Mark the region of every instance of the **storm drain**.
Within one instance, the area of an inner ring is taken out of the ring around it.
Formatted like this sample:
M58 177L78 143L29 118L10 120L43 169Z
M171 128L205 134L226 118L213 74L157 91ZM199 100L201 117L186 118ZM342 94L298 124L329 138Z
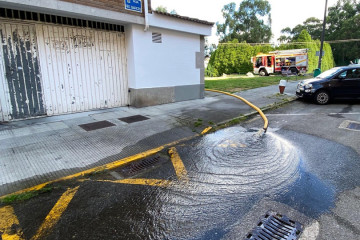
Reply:
M166 161L166 159L158 155L154 155L156 156L146 158L135 162L128 165L124 167L119 170L117 170L124 178L128 178L136 175L148 169L149 168L159 164Z
M135 116L131 116L123 118L119 118L119 120L120 120L127 123L132 123L142 121L147 120L150 118L140 115L133 115Z
M255 228L247 235L245 239L264 240L276 239L281 240L294 240L299 239L300 234L302 230L302 227L300 223L291 220L287 217L273 212L268 212L259 222Z
M86 131L91 131L104 128L114 126L116 125L108 121L97 121L99 122L95 122L86 124L83 124L78 126L82 128Z
M340 128L350 130L356 131L360 131L360 122L358 122L346 120L347 121L342 122L339 127Z

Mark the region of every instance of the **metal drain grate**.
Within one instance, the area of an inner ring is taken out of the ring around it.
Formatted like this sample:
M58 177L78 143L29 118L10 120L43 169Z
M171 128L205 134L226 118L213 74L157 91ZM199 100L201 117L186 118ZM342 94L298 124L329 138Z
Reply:
M245 239L260 240L270 240L274 239L283 240L294 240L298 239L302 230L302 227L300 223L291 220L285 216L272 212L268 212L259 222L257 226L247 235Z
M342 122L339 127L339 128L355 131L360 131L360 122L358 122L346 120L347 121Z
M82 128L86 131L91 131L104 128L114 126L116 125L108 121L98 121L100 122L96 122L85 124L80 125L78 126Z
M150 118L140 115L136 115L132 116L123 118L119 118L119 120L120 120L127 123L132 123L142 121L147 120Z
M147 158L141 160L130 164L124 167L117 171L125 178L128 178L138 174L142 172L150 167L154 166L162 162L163 162L167 160L163 158L158 155L155 155L155 156Z

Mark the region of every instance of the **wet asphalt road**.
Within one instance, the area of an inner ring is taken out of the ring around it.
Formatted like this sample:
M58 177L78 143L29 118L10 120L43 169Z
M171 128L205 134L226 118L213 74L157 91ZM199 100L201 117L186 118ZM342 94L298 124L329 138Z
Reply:
M68 186L72 187L81 186L58 221L50 230L38 239L243 239L246 234L257 222L260 216L270 209L289 216L307 226L318 222L313 233L318 235L318 239L357 239L360 233L359 223L353 220L359 219L360 179L360 132L338 128L345 120L360 121L360 103L338 102L325 106L319 106L307 102L297 101L267 113L270 124L269 132L261 138L255 132L262 124L262 120L256 117L238 126L227 128L187 142L175 147L186 170L185 179L181 179L166 150L157 155L158 163L144 171L136 172L131 177L137 179L155 179L172 181L169 185L155 186L117 183L102 181L107 180L114 181L129 174L126 169L119 169L112 173L108 173L89 176L90 181L64 183L51 192L13 206L25 239L29 239L37 233L47 215Z

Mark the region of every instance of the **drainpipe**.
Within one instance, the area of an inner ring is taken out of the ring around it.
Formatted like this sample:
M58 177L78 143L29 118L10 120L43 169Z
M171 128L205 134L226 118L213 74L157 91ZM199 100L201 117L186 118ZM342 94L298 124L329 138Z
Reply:
M149 30L149 26L148 13L148 0L144 0L144 6L145 22L145 26L144 30L145 32Z

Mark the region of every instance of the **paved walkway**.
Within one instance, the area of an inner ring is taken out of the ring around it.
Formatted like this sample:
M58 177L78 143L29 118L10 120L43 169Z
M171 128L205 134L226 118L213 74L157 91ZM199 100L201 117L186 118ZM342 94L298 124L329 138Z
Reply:
M193 136L211 124L217 124L253 112L253 109L237 99L225 95L209 92L204 99L195 100L142 108L131 108L125 107L60 116L49 117L13 122L5 124L0 124L0 196L52 180L129 156L187 137ZM297 82L289 82L284 95L278 95L278 85L244 91L238 94L257 106L261 108L286 101L294 95ZM111 122L114 126L87 132L78 125L104 120ZM148 120L131 123L124 122L118 119L135 115L142 115L148 117Z

